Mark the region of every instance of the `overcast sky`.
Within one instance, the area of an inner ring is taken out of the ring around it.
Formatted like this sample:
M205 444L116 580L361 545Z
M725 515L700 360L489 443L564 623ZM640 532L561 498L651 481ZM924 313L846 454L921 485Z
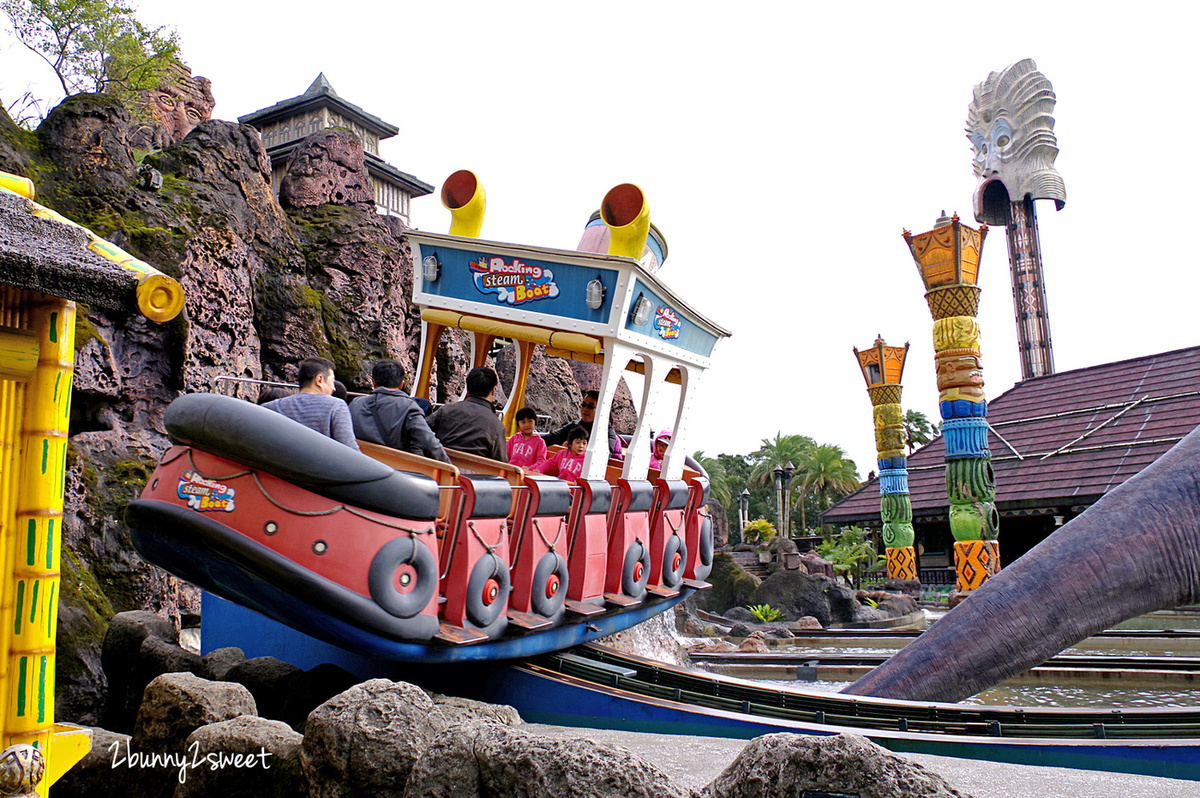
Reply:
M879 333L891 344L912 343L904 378L904 406L938 418L930 316L901 231L924 232L945 208L971 224L972 150L962 130L973 85L1019 59L1033 57L1059 96L1055 119L1068 205L1037 204L1054 352L1059 371L1200 344L1200 279L1191 223L1199 210L1188 144L1197 127L1196 4L1154 2L1067 4L764 3L360 2L344 5L140 0L140 19L177 27L192 72L212 79L217 118L232 119L302 93L322 70L341 96L401 128L381 149L388 162L436 186L459 167L477 172L489 196L482 238L571 249L608 188L625 181L641 185L671 250L661 276L697 309L735 334L717 349L694 412L690 449L745 454L780 430L844 446L863 475L876 467L870 404L851 347L868 347ZM985 245L981 270L984 373L989 399L1007 391L1020 377L1005 238L995 229ZM0 40L0 99L8 104L29 87L52 87L47 69L7 38ZM414 202L413 221L421 229L446 232L450 216L432 196Z

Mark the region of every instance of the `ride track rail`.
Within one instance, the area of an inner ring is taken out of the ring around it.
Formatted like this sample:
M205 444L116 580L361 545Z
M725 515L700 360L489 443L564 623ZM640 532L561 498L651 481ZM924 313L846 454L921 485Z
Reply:
M689 657L698 664L718 666L739 665L765 665L785 667L824 666L850 666L875 667L890 659L891 654L762 652L715 652L711 653L690 653ZM1200 672L1200 657L1162 657L1107 655L1058 655L1035 667L1076 670L1166 671L1192 673Z

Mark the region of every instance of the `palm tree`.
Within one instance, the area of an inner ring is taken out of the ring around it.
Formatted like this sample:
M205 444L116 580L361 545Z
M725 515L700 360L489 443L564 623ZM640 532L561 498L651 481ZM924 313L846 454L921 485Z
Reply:
M905 413L904 424L908 449L910 456L914 450L915 446L928 443L937 435L938 425L931 422L925 414L911 409Z
M750 455L748 459L754 464L751 474L752 481L768 485L772 484L775 467L782 467L789 462L797 464L804 458L807 451L816 445L814 439L801 435L792 435L784 436L778 432L774 440L763 438L759 449Z
M805 501L811 494L820 510L827 509L833 502L857 489L861 484L855 463L848 458L841 447L833 444L813 444L798 465L797 474L800 493L801 529L807 529Z
M725 508L729 508L733 503L733 493L727 477L724 465L718 458L706 457L703 451L698 451L693 454L693 458L697 461L708 475L710 486L710 500L715 502Z

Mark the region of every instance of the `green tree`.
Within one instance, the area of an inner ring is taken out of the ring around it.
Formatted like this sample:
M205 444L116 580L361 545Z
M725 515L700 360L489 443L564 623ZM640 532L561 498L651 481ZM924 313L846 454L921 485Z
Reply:
M0 7L12 23L14 35L27 48L46 61L57 76L65 96L88 91L111 93L124 96L159 85L177 58L179 49L177 33L164 27L148 28L135 18L133 9L115 0L0 0Z
M924 413L911 409L905 412L904 425L908 449L911 456L916 446L928 443L936 436L938 428L937 424L932 423Z
M800 490L801 528L807 529L806 500L811 499L818 513L827 509L837 500L859 488L861 484L855 463L848 458L841 447L831 444L821 444L810 447L799 464L797 476L793 481L794 486L798 479Z
M851 586L858 586L861 581L861 574L864 568L874 565L884 560L884 556L877 553L873 543L868 539L863 529L854 526L843 529L834 539L817 545L817 552L833 565L835 572L845 575Z
M710 501L714 501L727 510L733 502L733 495L725 471L725 466L719 458L707 457L703 451L698 451L693 454L693 458L698 462L707 474L710 482Z

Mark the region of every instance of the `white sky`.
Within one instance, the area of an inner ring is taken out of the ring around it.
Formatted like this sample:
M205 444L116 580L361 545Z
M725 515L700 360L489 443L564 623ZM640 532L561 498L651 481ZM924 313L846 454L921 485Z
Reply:
M943 209L971 219L971 148L962 130L972 87L991 72L1031 56L1057 91L1058 166L1069 196L1062 213L1043 201L1038 209L1056 365L1059 371L1200 344L1200 280L1190 224L1200 210L1190 165L1171 167L1197 128L1197 5L1180 3L1008 4L607 2L603 3L359 2L346 5L140 0L140 19L177 27L192 72L212 79L217 118L232 119L303 92L321 70L341 96L401 128L381 149L387 161L437 187L455 169L477 172L490 200L482 237L571 249L609 187L628 181L640 184L671 251L661 276L697 309L735 334L719 347L696 402L690 449L745 454L780 430L844 446L863 473L876 468L870 405L851 347L865 348L881 333L890 345L911 342L903 404L937 418L930 315L900 230L926 231ZM994 399L1020 378L1004 232L996 228L988 238L981 267L983 354L987 394ZM50 86L48 70L12 41L0 36L0 100L10 103L28 87ZM414 203L415 226L442 233L450 218L432 195Z

